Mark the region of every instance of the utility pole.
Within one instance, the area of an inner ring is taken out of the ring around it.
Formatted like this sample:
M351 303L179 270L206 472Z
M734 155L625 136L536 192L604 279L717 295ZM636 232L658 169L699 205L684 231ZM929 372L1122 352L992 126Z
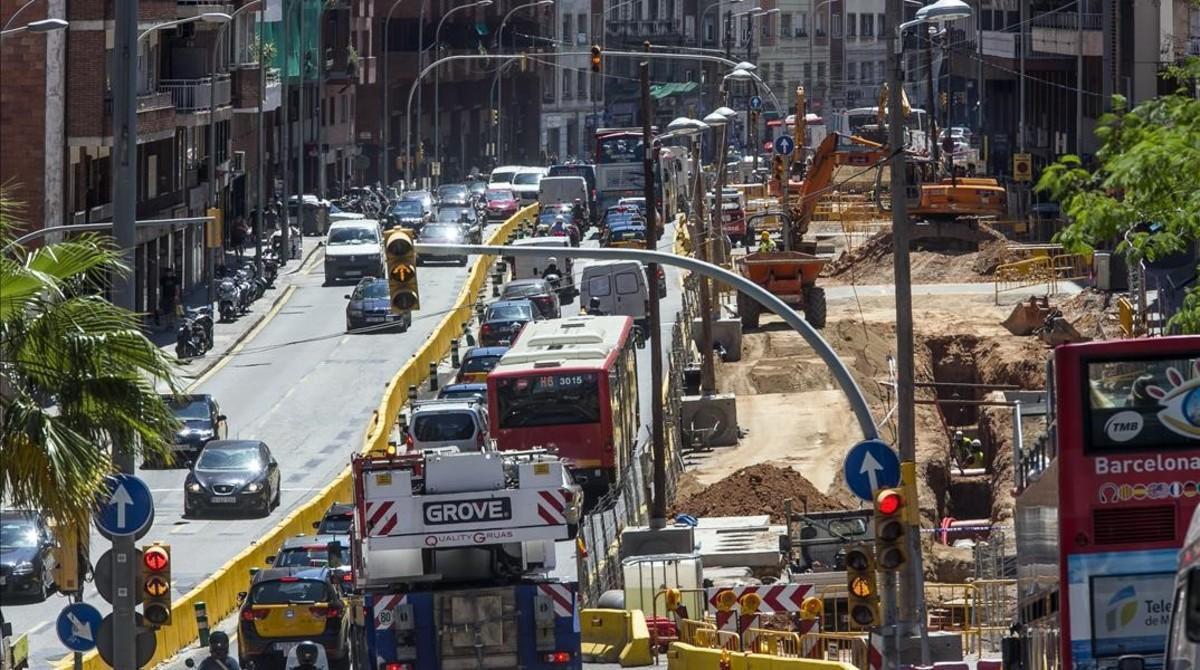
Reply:
M715 358L713 349L712 306L710 280L705 275L700 275L698 287L699 293L699 307L701 315L701 346L702 350L701 377L701 395L708 395L715 392ZM694 177L693 209L694 221L695 251L700 261L709 262L708 246L710 238L705 220L705 207L706 191L704 183L701 155L702 142L701 134L697 133L693 140L692 149Z
M113 113L112 118L115 150L112 198L113 206L113 231L116 245L130 271L126 273L117 272L111 277L113 302L119 307L137 313L136 294L136 208L138 197L137 162L137 92L138 70L137 45L139 0L125 0L116 3L114 21ZM135 642L137 634L135 604L137 567L134 535L113 535L112 540L113 564L113 659L120 670L137 670ZM135 471L134 455L128 435L113 436L112 455L114 470L132 475Z
M300 47L298 60L299 78L299 132L297 178L297 199L298 227L303 235L304 226L306 189L305 184L305 165L307 157L306 145L307 135L306 123L309 112L306 93L307 85L307 66L308 46L305 31L305 17L306 3L313 0L297 0L299 5L298 20L298 39Z
M281 150L280 175L282 204L280 216L280 248L279 261L280 267L286 266L290 256L290 154L291 138L290 107L290 44L289 35L290 3L294 0L282 0L281 97L281 102L277 115L280 120L279 126Z
M890 188L894 249L894 277L896 306L897 416L897 443L901 466L901 480L908 503L919 510L915 478L915 424L914 345L910 261L910 234L906 200L907 185L902 100L904 79L901 35L897 28L904 20L904 0L890 0L887 5L889 67L888 76L888 144L890 153ZM923 663L928 665L929 653L924 634L923 620L925 615L921 545L918 528L910 526L906 535L909 539L909 558L900 577L899 599L900 607L900 629L911 636L914 620L921 634Z
M654 494L650 516L650 528L660 529L665 527L667 502L663 404L661 400L662 394L662 331L660 319L659 289L657 280L659 264L649 262L646 267L649 301L649 326L651 367L653 486ZM655 251L658 228L654 171L654 162L658 154L653 147L649 62L644 60L639 63L641 91L641 110L643 137L644 190L647 222L645 236L646 251Z
M264 2L258 10L258 41L259 47L257 56L259 63L257 119L256 174L256 191L257 213L254 225L256 258L260 277L262 272L262 236L264 228L265 190L265 180L264 161L265 147L264 102L266 82L266 69L268 65L265 55L265 17L266 7Z

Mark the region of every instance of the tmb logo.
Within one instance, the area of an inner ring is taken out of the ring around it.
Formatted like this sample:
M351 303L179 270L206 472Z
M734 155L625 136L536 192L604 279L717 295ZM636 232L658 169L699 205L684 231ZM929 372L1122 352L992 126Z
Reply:
M423 507L424 520L426 524L434 525L484 521L503 521L512 519L511 501L507 498L492 499L466 500L426 503Z
M1114 442L1126 442L1136 437L1143 430L1144 422L1142 415L1135 411L1122 411L1111 416L1106 422L1104 427L1107 437Z

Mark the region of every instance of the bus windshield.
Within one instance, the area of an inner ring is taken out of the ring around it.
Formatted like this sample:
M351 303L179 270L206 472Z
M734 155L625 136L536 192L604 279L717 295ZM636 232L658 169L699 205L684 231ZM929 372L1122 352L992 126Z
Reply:
M597 138L597 163L604 164L639 162L643 160L643 151L641 137L630 134L620 134Z
M600 421L600 406L599 385L596 373L565 373L567 374L535 375L524 377L508 377L497 380L497 398L499 410L499 424L501 428L523 428L596 423Z

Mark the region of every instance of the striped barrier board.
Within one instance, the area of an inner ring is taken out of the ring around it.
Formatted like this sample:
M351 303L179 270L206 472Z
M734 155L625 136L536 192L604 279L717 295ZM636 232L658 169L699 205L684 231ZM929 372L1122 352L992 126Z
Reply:
M717 598L720 593L727 591L731 591L740 599L742 595L749 593L756 593L761 598L758 613L787 613L800 611L804 599L809 596L813 589L811 584L772 584L772 585L732 587L717 587L707 589L708 603L712 609L717 610Z

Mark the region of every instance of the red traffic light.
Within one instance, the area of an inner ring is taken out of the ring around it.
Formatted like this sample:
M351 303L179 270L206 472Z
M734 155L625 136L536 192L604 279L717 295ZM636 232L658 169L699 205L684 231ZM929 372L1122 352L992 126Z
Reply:
M893 490L889 490L880 493L876 502L876 508L879 513L885 515L893 515L900 511L903 501L901 494Z
M156 572L161 571L167 568L170 560L167 551L161 547L155 546L146 549L143 553L143 563L148 570Z

